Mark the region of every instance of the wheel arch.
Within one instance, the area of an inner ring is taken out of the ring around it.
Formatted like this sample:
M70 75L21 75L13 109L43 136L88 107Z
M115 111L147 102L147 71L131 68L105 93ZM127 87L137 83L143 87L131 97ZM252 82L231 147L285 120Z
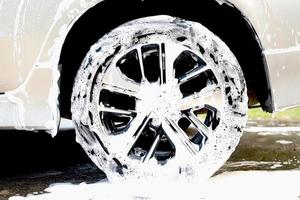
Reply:
M60 111L62 117L71 118L70 105L70 101L74 79L82 61L92 45L102 36L117 26L133 19L154 15L170 15L201 23L221 38L229 47L235 55L241 65L247 84L249 100L249 107L259 102L264 111L273 112L273 105L265 59L262 53L263 48L257 35L250 21L231 3L221 3L218 1L202 0L202 12L195 12L199 9L194 6L188 7L195 1L191 0L185 0L184 4L179 1L166 0L163 4L158 0L138 0L126 1L110 0L108 1L102 1L85 12L73 25L66 37L61 51L59 63L61 67L60 92ZM115 7L121 7L128 8L114 14L116 12ZM171 2L174 7L170 8L166 5ZM186 9L192 9L194 12L186 12ZM154 6L160 3L160 9ZM180 7L181 12L177 12ZM94 23L97 18L97 24ZM218 16L214 15L218 12ZM251 53L251 58L248 54Z

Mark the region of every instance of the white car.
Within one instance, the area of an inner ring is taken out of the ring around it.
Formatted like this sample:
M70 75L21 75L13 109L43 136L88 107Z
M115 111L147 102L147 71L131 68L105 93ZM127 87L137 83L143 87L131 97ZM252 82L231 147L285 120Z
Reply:
M29 0L0 0L0 125L1 129L46 130L54 136L61 118L72 119L75 125L77 140L97 166L103 170L111 180L152 176L170 176L209 177L226 161L237 145L247 118L247 108L258 106L268 112L275 112L282 109L299 105L300 101L299 85L300 81L300 0L251 0L247 1L231 0L187 0L183 1L165 0L133 0L129 1L107 0L51 0L47 1Z

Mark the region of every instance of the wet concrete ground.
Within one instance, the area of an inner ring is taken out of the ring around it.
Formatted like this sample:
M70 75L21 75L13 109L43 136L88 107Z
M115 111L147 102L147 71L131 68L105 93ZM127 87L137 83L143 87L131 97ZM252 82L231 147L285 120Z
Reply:
M275 131L277 127L270 127L268 132L268 128L262 128L263 132L252 132L251 128L246 129L236 150L231 156L227 162L219 171L219 173L226 171L249 170L284 170L299 169L300 163L300 131L296 131L294 130L298 130L297 124L293 124L285 123L289 127L295 127L290 129L295 131ZM254 128L256 131L258 126L254 124Z
M40 133L5 131L0 134L0 199L7 199L12 196L21 195L21 196L36 195L46 192L44 190L54 183L67 183L78 184L83 182L90 183L94 183L105 179L105 175L92 164L79 145L75 141L75 136L73 131L61 131L57 137L53 139L46 133ZM300 170L300 133L297 129L300 125L298 122L257 122L253 121L248 124L247 130L244 134L239 145L234 153L228 161L216 174L235 171L251 171L255 170L266 171L279 171L286 170L287 172ZM262 127L264 126L272 127L271 132L264 128L262 132L253 132L252 127ZM297 127L289 131L282 129L277 132L275 127ZM300 193L300 179L299 181L299 195Z

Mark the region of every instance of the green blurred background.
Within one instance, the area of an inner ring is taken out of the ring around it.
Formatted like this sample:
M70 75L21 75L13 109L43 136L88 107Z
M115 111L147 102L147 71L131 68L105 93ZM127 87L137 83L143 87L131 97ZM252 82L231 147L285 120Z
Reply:
M248 119L251 120L275 120L294 121L300 121L300 107L295 108L289 109L288 109L284 111L278 112L274 114L265 112L260 108L257 108L249 109L248 114Z

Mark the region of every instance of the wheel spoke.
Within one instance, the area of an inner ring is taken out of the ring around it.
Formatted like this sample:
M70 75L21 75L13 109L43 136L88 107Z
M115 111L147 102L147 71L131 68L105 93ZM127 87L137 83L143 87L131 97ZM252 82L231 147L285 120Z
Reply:
M142 82L146 80L144 69L143 58L141 48L140 46L138 49L137 47L138 56L139 64L142 76Z
M199 108L204 107L204 105L208 105L217 109L217 110L221 110L223 101L222 100L222 93L221 89L213 85L205 88L199 92L192 95L186 97L182 99L181 100L179 104L179 109L183 111L185 110L189 110Z
M179 78L179 84L182 84L198 76L202 73L206 72L206 71L210 70L210 67L206 66L202 67L198 67L190 71L183 76Z
M165 78L166 76L165 82L167 83L174 79L174 62L179 55L184 51L184 49L177 46L175 47L172 45L168 43L163 43L161 46L162 52L164 49L164 57L161 58L164 58L165 68Z
M110 70L104 77L102 81L102 86L113 92L118 92L124 94L126 94L130 96L134 96L138 98L138 93L140 90L140 85L130 80L126 77L121 75L121 74L120 70L115 67L112 67L108 70Z
M160 60L160 83L162 84L166 83L166 73L165 69L166 71L165 55L165 44L161 44L160 49L160 56L159 54Z
M175 146L176 150L176 155L174 156L177 156L182 157L180 156L188 157L196 155L197 151L194 146L189 139L184 131L182 131L180 127L175 123L167 119L164 119L162 123L162 127L166 134L168 138L172 141Z
M106 84L107 83L103 83L101 86L102 89L105 89L111 92L113 92L126 95L132 96L138 99L142 98L140 97L139 96L136 92L129 89L126 89L118 86Z
M132 121L129 127L124 133L124 134L117 136L114 138L112 139L114 140L113 144L115 149L118 149L120 154L127 156L130 151L134 146L136 142L142 133L149 121L151 117L151 114L148 115L138 114Z
M190 119L190 120L197 129L198 129L199 133L203 136L204 140L202 140L202 147L210 134L210 131L205 124L204 124L191 112L187 112L186 115L186 117Z
M157 147L161 137L161 134L159 133L158 132L153 143L151 146L151 147L147 153L146 157L144 158L144 162L147 161L148 161L152 158Z
M99 105L98 107L98 111L107 112L118 114L133 115L131 114L136 113L135 111L131 110L124 110L112 107L106 107L102 105Z

